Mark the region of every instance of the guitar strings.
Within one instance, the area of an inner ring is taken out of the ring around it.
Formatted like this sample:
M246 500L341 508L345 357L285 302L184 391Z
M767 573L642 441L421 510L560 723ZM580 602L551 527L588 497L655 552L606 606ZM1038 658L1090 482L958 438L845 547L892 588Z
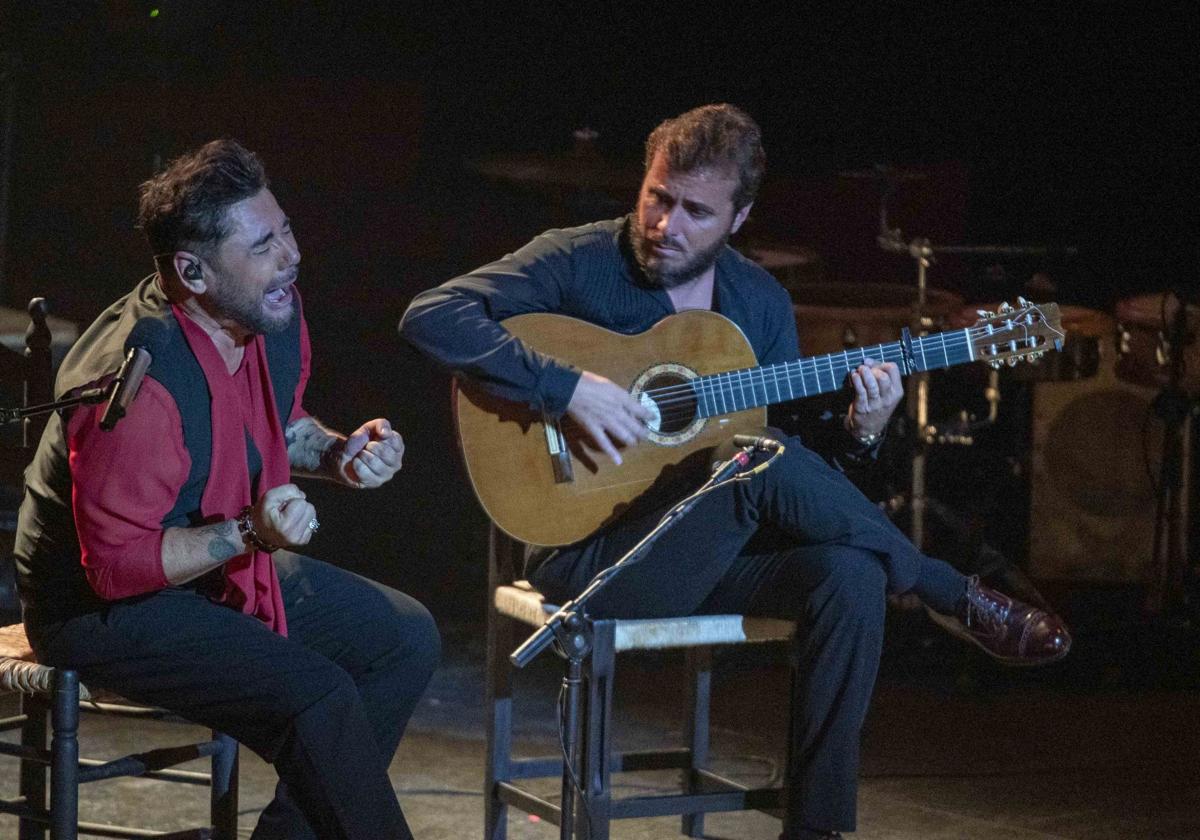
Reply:
M702 400L711 400L715 409L718 398L723 408L727 398L735 411L749 408L752 401L758 403L756 389L760 388L769 401L768 390L773 383L778 397L782 397L783 387L788 387L789 399L794 398L792 383L799 377L803 397L810 391L805 384L809 377L816 377L816 393L824 392L820 377L828 375L833 390L839 387L838 382L870 355L885 362L903 360L905 351L899 341L860 348L851 348L840 352L763 367L717 373L673 385L644 391L656 402L662 419L679 420L695 414L694 407ZM987 326L955 330L917 338L914 343L922 356L941 353L949 363L949 352L959 350L980 337L993 337L997 345L1010 343L995 331L989 332ZM736 390L740 390L744 407L738 410ZM746 387L751 391L751 399L747 400Z
M707 375L700 379L720 380L723 376L727 380L718 384L741 385L744 381L758 378L761 383L766 383L766 372L782 368L788 379L793 379L798 372L802 378L811 374L818 376L840 370L843 374L858 365L850 362L851 354L864 360L872 347L880 352L869 354L880 357L883 361L900 361L903 357L903 351L898 341L861 348L851 348L840 352L844 360L835 364L834 360L839 353L827 354L763 367L723 372ZM918 338L916 342L923 355L927 355L925 344L933 345L933 353L941 352L948 356L947 351L960 349L969 341L960 331L951 331ZM669 395L673 392L682 392L688 397L696 392L692 385L696 380L687 382L646 391L648 395ZM970 328L973 332L972 339L986 334L996 338L996 333L987 334L986 328ZM789 370L793 366L798 367L796 372ZM954 336L948 340L942 336Z
M685 399L696 395L696 383L707 390L729 385L740 386L747 382L760 385L768 384L767 377L771 375L775 381L782 377L776 375L782 368L782 375L790 378L827 375L839 370L843 374L853 369L869 355L884 361L901 361L904 352L897 345L890 349L881 344L873 347L880 352L868 353L872 348L853 348L842 352L843 362L835 363L834 359L839 353L796 360L758 368L729 371L710 374L685 382L644 391L658 403L669 404L670 399L658 400L659 396L667 397L678 393ZM953 344L946 343L946 349L958 349L966 342L957 342ZM862 359L854 364L850 362L851 354Z

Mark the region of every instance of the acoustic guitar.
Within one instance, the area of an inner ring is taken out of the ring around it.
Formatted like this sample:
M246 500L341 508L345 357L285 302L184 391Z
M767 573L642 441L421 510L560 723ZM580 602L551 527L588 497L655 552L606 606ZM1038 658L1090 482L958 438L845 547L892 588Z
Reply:
M640 335L623 335L568 316L540 313L517 315L502 322L507 331L532 347L583 370L595 372L624 387L654 414L647 441L623 451L621 465L612 464L570 419L550 420L521 404L499 398L466 380L455 380L454 395L458 435L469 478L483 508L497 526L512 537L531 545L556 546L579 541L616 518L657 479L661 471L703 448L715 446L735 433L760 429L766 424L766 406L838 390L864 358L897 363L904 376L981 360L999 366L1038 358L1052 346L1060 350L1065 335L1057 305L1022 302L1018 309L1006 305L967 328L917 337L905 331L898 341L759 367L748 340L737 325L717 313L695 309L668 316Z

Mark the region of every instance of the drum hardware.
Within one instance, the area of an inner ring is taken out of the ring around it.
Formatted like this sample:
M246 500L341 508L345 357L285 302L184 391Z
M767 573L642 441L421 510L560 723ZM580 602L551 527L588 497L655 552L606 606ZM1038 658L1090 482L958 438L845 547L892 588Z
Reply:
M880 230L876 243L885 251L907 255L915 260L917 268L917 295L912 326L914 330L922 330L921 324L926 305L928 271L938 254L1009 257L1062 255L1073 256L1078 250L1073 247L1054 248L1042 246L965 245L949 246L934 245L928 238L915 238L906 243L900 229L891 227L888 218L888 201L901 179L887 176L886 172L880 176L886 185L880 201ZM913 375L912 385L907 392L907 412L919 433L914 440L911 467L911 493L910 506L912 515L910 537L917 548L923 548L925 540L926 488L926 448L928 444L924 430L928 430L929 378L927 372Z
M1162 387L1152 402L1154 412L1163 422L1162 452L1155 491L1156 503L1152 560L1148 575L1144 608L1148 614L1188 622L1200 622L1200 565L1189 549L1200 544L1196 533L1194 455L1197 449L1197 432L1200 427L1200 399L1196 394L1195 370L1187 371L1188 348L1196 341L1192 322L1200 319L1200 309L1190 301L1193 296L1177 290L1164 293L1159 302L1160 329L1153 349ZM1133 363L1123 371L1125 376L1138 373L1134 327L1137 323L1138 305L1145 298L1122 301L1117 308L1122 321L1117 334L1123 361L1128 358Z
M999 366L994 366L988 372L988 382L984 394L988 407L987 413L982 420L976 414L963 409L952 419L942 423L928 425L920 432L925 445L951 445L970 446L974 444L976 432L994 425L998 418L1001 395L999 384Z

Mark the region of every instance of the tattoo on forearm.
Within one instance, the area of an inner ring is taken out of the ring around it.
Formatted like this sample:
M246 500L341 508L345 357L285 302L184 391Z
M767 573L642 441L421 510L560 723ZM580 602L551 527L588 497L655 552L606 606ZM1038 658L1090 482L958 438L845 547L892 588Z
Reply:
M207 545L208 554L211 559L222 562L244 552L245 548L237 533L236 526L231 519L218 525Z
M285 428L285 439L290 463L292 467L311 472L316 472L321 469L326 452L339 437L327 429L312 417L306 417L295 421Z

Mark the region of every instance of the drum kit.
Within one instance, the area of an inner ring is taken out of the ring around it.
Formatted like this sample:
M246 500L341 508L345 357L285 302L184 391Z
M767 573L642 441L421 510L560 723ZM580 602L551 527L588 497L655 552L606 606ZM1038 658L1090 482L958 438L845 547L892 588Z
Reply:
M1036 578L1104 584L1133 583L1141 588L1144 611L1153 616L1183 608L1195 583L1200 542L1194 509L1195 482L1192 456L1200 404L1200 305L1183 294L1160 292L1120 300L1112 314L1081 306L1059 305L1067 337L1059 352L1048 354L1036 363L987 370L982 388L987 412L958 407L944 423L931 421L931 375L915 374L907 383L906 485L888 505L907 509L910 536L918 546L926 547L928 512L945 508L927 488L928 458L934 453L973 445L981 431L996 424L1002 392L1028 399L1026 441L1017 447L1029 455L1019 470L1029 483L1028 568ZM924 239L906 240L887 223L886 197L906 173L881 172L878 176L887 186L881 208L879 246L916 261L916 283L789 283L805 356L894 340L906 326L915 334L969 327L983 314L999 309L999 302L966 303L958 294L927 285L928 271L940 254L1004 258L1050 256L1051 249L1029 246L963 245L941 246ZM957 382L941 380L938 386L954 392ZM1058 255L1071 256L1075 249L1056 249ZM972 479L959 469L957 481Z

